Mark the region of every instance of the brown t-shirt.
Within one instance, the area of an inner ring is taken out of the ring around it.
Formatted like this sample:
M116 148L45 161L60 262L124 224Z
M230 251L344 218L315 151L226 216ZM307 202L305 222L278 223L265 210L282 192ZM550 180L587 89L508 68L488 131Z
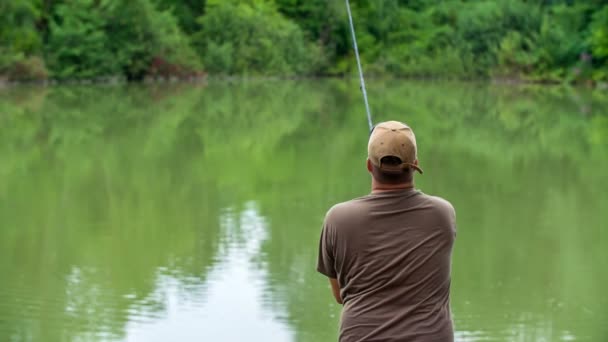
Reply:
M451 342L454 338L449 302L451 263L451 254L456 232L454 207L442 198L427 195L414 189L375 193L336 205L327 212L320 241L317 271L329 277L338 279L341 294L344 304L340 327L340 342L400 341Z

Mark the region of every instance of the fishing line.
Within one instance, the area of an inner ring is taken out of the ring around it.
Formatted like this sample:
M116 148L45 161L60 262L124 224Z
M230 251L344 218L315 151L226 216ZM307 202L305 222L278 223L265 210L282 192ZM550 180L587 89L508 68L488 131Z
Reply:
M373 126L370 109L369 107L366 90L360 59L358 49L357 43L353 21L350 7L349 0L346 0L346 4L349 20L351 31L353 43L360 79L360 86L363 96L366 110L367 114L367 118L370 130L370 133L373 129Z

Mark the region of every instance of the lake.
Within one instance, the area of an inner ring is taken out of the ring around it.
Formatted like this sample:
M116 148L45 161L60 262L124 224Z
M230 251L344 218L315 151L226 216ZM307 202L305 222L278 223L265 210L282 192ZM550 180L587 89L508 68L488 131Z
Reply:
M327 279L315 271L319 235L324 214L332 204L370 193L370 178L365 168L368 128L357 80L289 81L268 79L200 84L177 84L95 86L19 87L0 90L0 341L336 341L341 307L333 302ZM416 176L416 188L451 201L457 212L458 233L454 250L451 304L457 341L608 341L608 225L608 95L604 90L477 83L369 80L368 89L374 121L396 119L409 123L416 132L423 175Z

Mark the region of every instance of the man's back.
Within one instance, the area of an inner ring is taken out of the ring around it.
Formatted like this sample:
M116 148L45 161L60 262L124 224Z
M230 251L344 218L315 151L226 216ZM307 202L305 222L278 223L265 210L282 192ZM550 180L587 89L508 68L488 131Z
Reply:
M344 304L340 333L340 342L369 341L453 341L453 331L449 303L451 255L455 234L455 216L453 207L445 200L424 194L414 189L376 193L336 205L327 213L320 244L318 270L329 277L338 279Z

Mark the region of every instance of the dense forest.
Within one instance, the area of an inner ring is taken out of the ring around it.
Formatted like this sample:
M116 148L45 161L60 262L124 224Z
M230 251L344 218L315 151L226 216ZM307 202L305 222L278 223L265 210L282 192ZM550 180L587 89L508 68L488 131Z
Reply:
M280 76L338 76L355 72L344 0L0 0L0 81L35 80L105 80L109 79L134 80L162 77L197 77L209 75ZM351 0L363 65L367 73L381 76L451 78L503 78L529 81L594 83L608 80L608 0L361 0Z

